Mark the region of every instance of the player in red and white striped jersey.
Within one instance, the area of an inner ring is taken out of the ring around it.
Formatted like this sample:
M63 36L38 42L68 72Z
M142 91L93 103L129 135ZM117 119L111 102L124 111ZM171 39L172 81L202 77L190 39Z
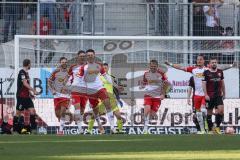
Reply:
M75 108L74 115L74 120L79 129L79 133L82 133L82 124L84 112L86 105L88 99L86 93L86 86L85 82L82 77L77 76L78 73L80 69L80 67L86 64L86 56L85 51L80 50L77 55L78 62L79 63L71 65L68 72L69 78L70 84L71 82L71 92L72 104L73 104Z
M147 129L148 129L147 125L148 125L150 117L152 117L155 115L159 108L161 104L161 99L162 101L165 97L164 83L167 82L167 78L165 74L158 69L158 61L154 60L151 60L150 63L150 69L144 73L142 86L141 84L140 88L145 88L144 101L144 133L146 134L148 133Z
M65 123L65 118L66 110L68 107L70 102L70 98L66 84L68 80L67 60L67 58L63 57L62 57L61 57L59 61L60 63L60 67L53 71L48 81L49 88L53 95L54 95L54 99L55 113L60 122L60 126L58 134L63 134L63 130Z
M88 61L85 65L80 68L79 72L79 76L83 78L86 84L87 89L87 93L89 100L90 103L95 113L96 119L99 119L97 106L99 102L99 100L101 100L106 108L107 112L107 116L112 129L113 127L114 129L114 118L113 113L111 109L110 101L106 90L104 87L103 83L101 80L99 75L102 75L108 82L112 83L112 79L111 78L105 71L102 64L96 62L95 59L95 51L91 49L90 49L86 51ZM115 115L120 121L122 119L120 113Z

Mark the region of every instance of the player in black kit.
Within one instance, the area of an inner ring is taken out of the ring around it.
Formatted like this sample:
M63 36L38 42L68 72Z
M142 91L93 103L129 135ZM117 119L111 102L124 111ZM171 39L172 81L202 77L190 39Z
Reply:
M36 131L37 127L37 125L35 121L36 117L36 113L32 99L37 93L35 89L33 89L30 85L30 78L28 72L29 69L30 71L31 63L29 59L24 59L23 64L23 69L20 70L18 74L17 81L17 89L16 98L17 96L16 115L14 116L13 123L13 131L17 132L21 134L24 134ZM25 126L24 123L24 117L21 112L25 110L28 110L30 113L30 125Z
M224 107L223 100L225 97L225 88L223 71L222 70L217 68L217 59L213 57L210 59L209 66L209 70L206 70L204 73L203 88L205 96L206 101L208 105L207 106L207 118L209 130L210 132L211 130L218 134L221 134L220 129L219 127L223 120L224 114ZM212 116L214 107L217 110L215 121L216 125L217 126L213 127Z

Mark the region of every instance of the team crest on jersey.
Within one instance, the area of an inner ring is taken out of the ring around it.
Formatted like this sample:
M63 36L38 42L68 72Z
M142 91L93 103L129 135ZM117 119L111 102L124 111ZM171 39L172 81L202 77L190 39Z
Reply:
M25 75L21 75L21 79L26 79Z
M221 73L218 73L218 76L221 77Z

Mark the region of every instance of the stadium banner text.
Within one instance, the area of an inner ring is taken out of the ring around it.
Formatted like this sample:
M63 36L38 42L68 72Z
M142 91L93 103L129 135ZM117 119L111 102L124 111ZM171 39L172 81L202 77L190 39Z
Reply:
M131 97L131 91L134 90L136 99L142 97L138 97L138 93L142 94L139 89L139 81L144 73L144 69L140 68L132 74L132 71L125 71L125 69L119 71L118 77L116 77L118 84L122 84L124 86L124 90L121 96L124 97ZM170 92L170 98L186 98L187 96L188 81L191 75L191 74L171 68L168 69L167 75L168 79L174 88ZM54 98L48 89L47 80L54 69L52 68L32 68L29 72L31 78L30 82L33 87L37 89L40 94L37 98ZM224 71L225 82L226 88L226 98L239 98L239 69L233 68L228 70ZM14 70L6 68L0 68L0 74L3 79L7 81L3 86L3 93L5 98L12 98L15 92L13 86L14 79L12 75ZM232 88L234 85L234 89ZM130 79L129 77L130 74Z

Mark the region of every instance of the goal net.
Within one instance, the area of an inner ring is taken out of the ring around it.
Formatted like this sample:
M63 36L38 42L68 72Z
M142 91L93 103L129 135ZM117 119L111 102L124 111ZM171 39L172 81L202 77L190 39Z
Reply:
M150 122L150 129L152 133L159 134L180 134L193 132L194 129L192 119L192 107L188 105L186 100L187 94L188 82L191 74L168 67L163 63L166 61L184 66L195 65L197 56L202 53L205 57L206 66L211 55L218 59L219 67L226 68L234 64L235 67L224 71L227 95L225 115L225 126L232 125L238 126L238 119L234 119L233 116L239 116L235 112L240 103L239 98L239 57L240 49L239 45L240 37L182 37L122 36L41 36L17 35L15 38L15 48L9 47L8 51L13 58L8 60L8 64L14 66L14 78L17 79L17 74L22 65L22 61L26 58L30 59L32 63L32 67L30 71L31 85L36 88L39 94L34 101L35 108L39 117L39 130L41 131L46 129L48 133L56 133L58 129L59 123L54 113L53 96L49 90L47 84L47 80L54 69L58 66L59 58L65 56L68 60L68 65L76 63L77 52L80 50L94 49L95 50L98 61L109 64L111 73L116 79L117 83L124 86L124 90L120 94L122 105L118 104L124 120L124 125L125 129L128 134L138 134L142 133L143 119L143 92L138 88L144 72L148 69L149 60L155 59L160 63L159 67L165 71L169 81L172 85L172 88L168 94L170 98L163 100L160 108L156 115ZM64 131L68 134L78 134L77 128L73 122L69 122ZM91 107L87 106L84 118L84 126L87 127L89 118L92 113ZM106 128L110 125L104 114L101 121ZM16 94L16 80L11 91ZM6 78L13 70L8 68L9 72L5 70ZM69 113L73 112L74 108L70 105ZM96 128L93 133L99 133ZM13 94L8 96L13 99Z

